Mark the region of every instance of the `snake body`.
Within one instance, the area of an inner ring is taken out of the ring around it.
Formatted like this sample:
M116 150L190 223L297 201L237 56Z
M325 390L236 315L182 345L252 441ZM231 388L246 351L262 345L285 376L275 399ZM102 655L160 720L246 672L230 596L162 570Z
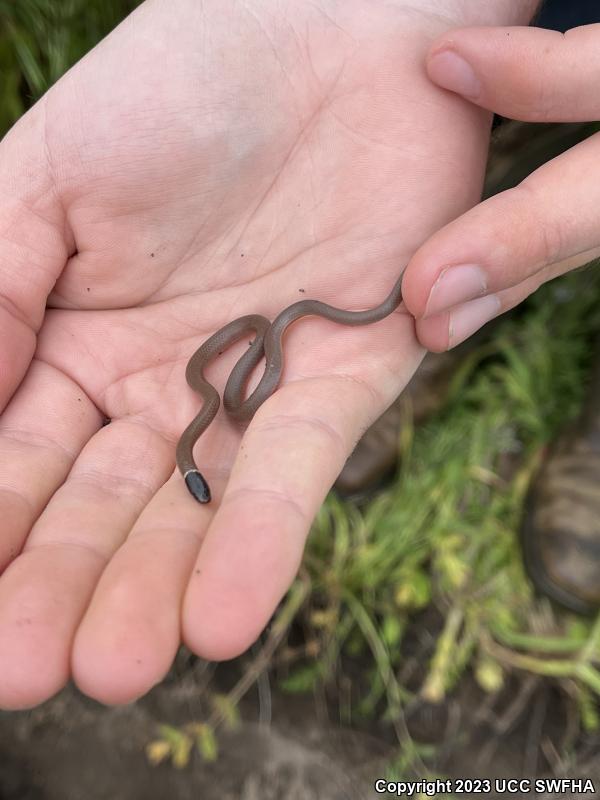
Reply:
M318 316L337 323L352 326L364 325L378 322L393 312L402 300L400 276L385 300L375 307L361 311L350 311L334 307L314 299L301 300L284 309L271 323L266 317L255 314L240 317L221 328L201 345L193 354L186 367L186 380L190 387L202 397L203 403L200 411L181 435L176 450L176 463L192 496L200 503L210 503L211 495L209 485L196 465L192 448L217 414L220 403L219 393L205 378L203 372L207 363L250 332L255 331L255 337L246 351L236 363L229 376L223 395L224 408L230 417L236 420L249 420L260 406L279 386L283 365L282 337L288 326L303 316ZM264 355L265 369L260 381L252 393L244 400L246 384L253 370Z

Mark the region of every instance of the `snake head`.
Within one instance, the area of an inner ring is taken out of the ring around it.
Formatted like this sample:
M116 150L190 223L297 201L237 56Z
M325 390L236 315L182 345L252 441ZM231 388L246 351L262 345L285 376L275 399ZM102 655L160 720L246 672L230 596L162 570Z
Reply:
M196 501L202 504L210 503L211 499L211 494L209 486L206 480L198 470L190 470L184 476L185 482L189 491Z

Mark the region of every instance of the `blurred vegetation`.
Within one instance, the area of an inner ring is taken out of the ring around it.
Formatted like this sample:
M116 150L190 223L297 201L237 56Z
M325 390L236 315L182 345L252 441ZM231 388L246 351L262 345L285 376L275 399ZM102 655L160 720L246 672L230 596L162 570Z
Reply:
M0 0L0 88L2 101L0 105L0 136L71 66L77 61L139 4L139 0Z
M337 673L363 653L369 653L374 664L367 691L347 713L348 719L378 712L393 721L410 702L440 703L469 669L485 693L499 693L509 675L524 674L549 678L578 702L581 726L588 731L600 730L600 616L588 620L556 609L546 600L535 596L522 568L518 534L525 497L547 445L578 412L585 392L587 372L593 352L590 344L600 330L600 271L595 264L543 287L528 300L519 316L505 319L491 341L474 351L454 377L450 399L443 411L418 431L405 424L399 444L403 458L395 483L360 511L330 496L317 517L305 562L313 585L305 613L305 628L311 632L313 657L286 679L289 690L305 690ZM425 644L415 642L414 631L424 617L428 620Z

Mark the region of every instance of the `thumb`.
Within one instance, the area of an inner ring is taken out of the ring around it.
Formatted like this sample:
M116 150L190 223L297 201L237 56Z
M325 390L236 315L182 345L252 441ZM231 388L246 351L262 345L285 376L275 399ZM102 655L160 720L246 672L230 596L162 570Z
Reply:
M598 90L598 76L600 72L600 23L571 29L565 33L530 27L468 28L452 31L440 38L432 45L427 58L427 71L431 80L441 87L456 92L473 103L506 117L526 121L590 121L600 118L600 94Z

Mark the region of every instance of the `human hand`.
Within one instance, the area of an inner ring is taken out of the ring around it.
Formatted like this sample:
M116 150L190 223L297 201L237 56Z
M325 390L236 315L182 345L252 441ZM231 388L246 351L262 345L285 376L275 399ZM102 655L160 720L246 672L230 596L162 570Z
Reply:
M491 319L518 304L543 283L600 256L600 134L596 134L534 171L515 188L489 198L434 234L413 256L403 278L403 293L406 306L417 317L417 335L424 346L433 351L447 350L462 341ZM565 34L536 28L469 28L447 32L432 45L427 62L428 76L441 87L457 92L470 102L513 119L537 122L590 121L600 119L600 97L597 78L600 67L600 24L572 29Z
M82 691L106 703L127 702L144 693L167 672L182 637L192 650L210 659L232 658L254 641L296 573L311 520L362 431L393 401L422 358L411 318L402 312L368 328L346 328L316 318L298 322L286 335L284 386L262 406L244 433L220 416L196 448L197 461L213 488L214 502L203 508L190 498L179 473L173 473L175 442L200 405L183 380L186 361L203 340L228 320L252 311L272 317L295 299L314 297L344 308L368 308L384 298L410 254L431 232L476 202L481 187L487 138L486 114L433 87L422 70L423 57L433 37L466 17L418 12L405 3L296 4L292 13L278 3L229 7L221 2L182 0L177 4L149 0L57 84L9 134L0 146L0 406L0 505L3 529L0 551L0 707L30 707L60 690L71 674ZM220 384L242 347L215 364L208 377Z

